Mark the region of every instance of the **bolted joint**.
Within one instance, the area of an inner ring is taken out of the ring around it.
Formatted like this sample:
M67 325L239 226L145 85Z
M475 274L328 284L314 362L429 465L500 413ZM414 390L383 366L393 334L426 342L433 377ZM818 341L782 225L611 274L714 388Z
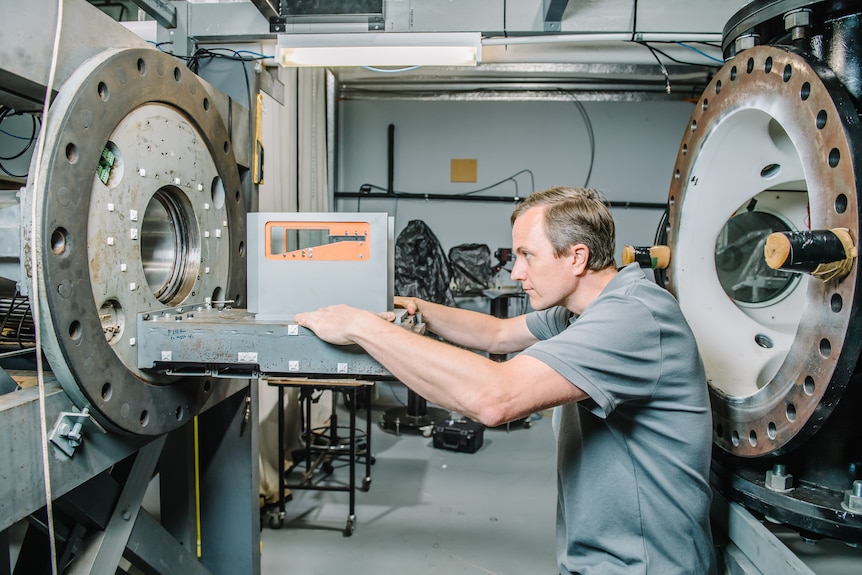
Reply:
M783 465L775 465L772 470L768 470L765 475L765 486L772 491L781 492L786 492L793 489L793 475L785 473Z
M755 47L760 44L760 36L757 34L746 34L736 38L734 42L735 52L737 54L747 49Z
M855 480L852 485L851 489L845 491L842 506L845 510L855 513L859 513L862 512L862 480Z
M811 9L799 9L785 13L784 20L785 30L788 31L794 28L801 27L805 27L810 25Z

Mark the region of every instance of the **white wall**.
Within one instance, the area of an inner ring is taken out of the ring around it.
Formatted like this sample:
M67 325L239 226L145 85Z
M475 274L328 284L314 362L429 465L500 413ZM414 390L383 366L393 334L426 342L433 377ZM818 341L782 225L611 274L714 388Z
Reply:
M387 134L389 123L395 126L394 189L398 192L429 194L463 194L495 183L528 168L536 179L534 188L528 173L516 176L518 194L522 196L556 185L584 186L589 167L590 146L585 123L574 103L559 101L520 102L349 100L339 103L336 191L358 192L363 183L387 187ZM589 184L601 190L610 201L665 203L677 151L693 107L689 102L583 102L595 136L595 160ZM462 243L486 243L492 249L511 246L509 216L515 204L377 199L359 199L344 199L338 202L338 211L386 211L396 217L396 235L413 219L423 219L437 235L445 250ZM661 213L658 209L613 209L617 225L617 260L625 244L651 245ZM450 183L450 159L473 158L479 162L477 183ZM511 181L477 195L514 196L517 189Z

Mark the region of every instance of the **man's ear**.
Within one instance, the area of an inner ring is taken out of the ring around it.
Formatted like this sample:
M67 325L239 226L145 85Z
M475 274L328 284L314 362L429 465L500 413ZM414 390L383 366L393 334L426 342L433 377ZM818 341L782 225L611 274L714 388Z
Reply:
M575 275L583 275L586 271L590 252L588 247L584 244L576 244L571 247L572 264Z

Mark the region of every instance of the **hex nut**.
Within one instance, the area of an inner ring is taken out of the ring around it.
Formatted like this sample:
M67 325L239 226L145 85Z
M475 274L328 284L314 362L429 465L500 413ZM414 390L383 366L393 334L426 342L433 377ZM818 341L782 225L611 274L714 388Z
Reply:
M793 476L790 474L786 474L780 475L776 474L771 470L766 471L765 484L768 489L779 492L785 492L791 490L793 487Z
M784 20L785 30L789 30L798 27L804 27L810 25L810 10L802 9L790 12L784 15Z
M842 503L842 506L845 510L856 513L862 512L862 496L854 495L852 490L846 490L844 493L844 499Z
M744 35L737 38L736 39L734 44L736 53L738 53L750 48L752 48L759 44L759 35L753 34L747 34L749 35Z

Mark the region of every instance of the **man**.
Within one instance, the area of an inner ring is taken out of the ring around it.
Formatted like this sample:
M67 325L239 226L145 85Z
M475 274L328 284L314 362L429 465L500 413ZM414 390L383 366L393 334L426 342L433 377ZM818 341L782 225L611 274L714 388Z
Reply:
M614 261L614 224L609 209L595 190L554 188L530 196L512 213L514 261L512 278L521 282L535 312L507 320L410 298L399 298L395 304L422 315L426 327L456 345L497 354L522 352L507 361L498 363L467 350L409 332L372 313L340 305L296 316L296 322L335 344L358 343L397 378L430 401L492 426L519 419L544 408L555 407L554 426L558 444L557 552L561 574L715 574L714 553L708 515L711 496L708 478L711 443L711 417L705 376L693 336L672 296L643 275L636 263L617 271Z

